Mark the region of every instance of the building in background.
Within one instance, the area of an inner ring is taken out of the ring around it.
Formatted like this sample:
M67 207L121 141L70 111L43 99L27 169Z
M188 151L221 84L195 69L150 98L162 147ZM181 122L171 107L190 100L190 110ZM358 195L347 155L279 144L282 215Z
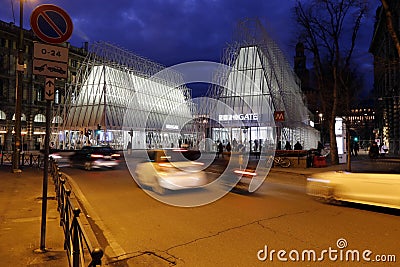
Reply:
M21 126L22 138L21 142L23 151L43 148L45 129L45 117L46 103L44 93L44 77L33 74L33 52L34 42L39 41L32 31L24 30L24 63L25 69L23 77L22 94L22 107ZM1 150L7 151L11 151L13 147L13 130L15 118L15 114L16 69L18 50L19 27L12 23L7 23L0 20L0 145ZM68 71L68 79L56 79L55 90L55 99L52 104L52 125L62 124L62 118L55 115L59 109L63 109L65 102L65 91L66 85L75 82L78 71L87 54L87 43L84 44L82 48L73 47L68 42L63 45L69 48Z
M182 76L177 72L164 67L159 64L143 58L117 46L102 42L96 42L90 47L88 55L79 71L76 81L67 88L67 104L60 114L64 122L61 127L53 128L53 133L57 133L54 137L54 143L61 148L76 149L84 145L97 144L108 144L117 149L125 149L129 146L133 149L160 148L171 148L181 146L185 143L192 143L193 136L191 132L194 112L189 89L184 84Z
M304 102L304 97L301 91L299 79L290 66L277 44L272 40L259 20L246 20L239 23L234 41L225 51L221 62L232 69L224 68L215 75L213 84L208 93L209 98L216 100L205 106L211 109L201 113L209 114L211 118L209 137L215 142L219 141L225 143L229 142L242 145L245 151L258 151L262 149L275 149L279 143L283 145L279 149L283 149L286 142L290 143L293 150L295 142L299 142L304 149L316 148L317 142L321 139L318 131L310 125L310 113Z
M383 8L381 5L376 12L376 21L375 21L373 38L370 45L369 52L374 56L374 92L376 115L376 122L375 137L388 146L389 152L398 155L400 147L400 65L399 56L396 49L395 44L388 30L386 16ZM396 0L387 0L392 16L393 28L400 36L400 2Z

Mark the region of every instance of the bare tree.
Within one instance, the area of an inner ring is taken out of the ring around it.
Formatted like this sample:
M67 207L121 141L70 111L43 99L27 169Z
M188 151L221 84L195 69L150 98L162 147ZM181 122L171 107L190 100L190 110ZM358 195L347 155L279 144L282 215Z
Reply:
M362 21L367 11L368 5L368 1L362 0L318 0L302 1L298 0L294 9L297 22L299 24L301 33L300 38L304 43L306 48L313 54L314 60L314 68L317 79L317 89L322 107L322 111L326 115L328 122L330 140L331 158L332 164L338 164L339 162L335 130L335 119L338 114L338 107L342 111L341 104L350 102L347 99L343 100L343 96L349 100L349 91L351 87L351 63L358 32Z
M394 43L399 57L400 57L400 43L399 38L397 32L394 28L393 24L393 20L391 11L387 1L385 0L381 0L382 5L385 13L386 19L386 23L388 31Z

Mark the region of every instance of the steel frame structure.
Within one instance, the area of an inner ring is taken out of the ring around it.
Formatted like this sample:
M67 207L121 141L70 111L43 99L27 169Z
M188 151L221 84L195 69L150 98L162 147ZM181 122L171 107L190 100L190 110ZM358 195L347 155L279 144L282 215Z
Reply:
M277 44L271 39L258 19L249 19L239 23L235 34L234 41L226 48L221 62L232 69L222 69L215 76L215 80L209 89L208 96L224 103L229 107L233 108L235 113L255 113L262 114L256 122L247 121L239 127L245 131L250 127L276 127L276 139L267 141L272 145L281 140L283 144L288 140L293 146L296 141L300 141L304 149L315 148L319 140L319 132L309 125L310 112L304 103L304 98L301 91L300 80L294 72ZM271 116L274 111L284 111L285 120L274 125ZM202 113L222 113L214 108ZM269 140L275 137L268 135Z
M54 130L59 132L58 145L64 148L78 148L85 144L109 144L118 149L125 149L129 140L134 141L131 148L169 147L178 144L178 139L183 138L185 134L190 134L193 107L191 102L189 89L183 85L181 74L173 70L166 69L162 66L116 46L101 41L93 44L87 57L78 72L76 82L68 86L66 90L66 105L62 112L63 126Z

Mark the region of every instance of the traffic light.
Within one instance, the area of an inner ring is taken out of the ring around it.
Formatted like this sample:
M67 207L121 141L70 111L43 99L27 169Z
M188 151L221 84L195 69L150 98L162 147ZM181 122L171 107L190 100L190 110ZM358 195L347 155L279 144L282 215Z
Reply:
M355 141L353 142L358 142L359 140L358 136L355 136L353 140Z

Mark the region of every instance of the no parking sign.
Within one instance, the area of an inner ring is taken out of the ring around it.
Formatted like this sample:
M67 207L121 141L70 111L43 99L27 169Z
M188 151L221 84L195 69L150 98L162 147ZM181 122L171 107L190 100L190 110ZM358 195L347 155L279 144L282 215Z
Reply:
M49 4L45 4L39 6L34 9L31 15L30 20L31 27L35 34L43 41L52 44L58 44L62 43L66 41L71 37L73 29L72 21L68 14L64 10L57 6Z

